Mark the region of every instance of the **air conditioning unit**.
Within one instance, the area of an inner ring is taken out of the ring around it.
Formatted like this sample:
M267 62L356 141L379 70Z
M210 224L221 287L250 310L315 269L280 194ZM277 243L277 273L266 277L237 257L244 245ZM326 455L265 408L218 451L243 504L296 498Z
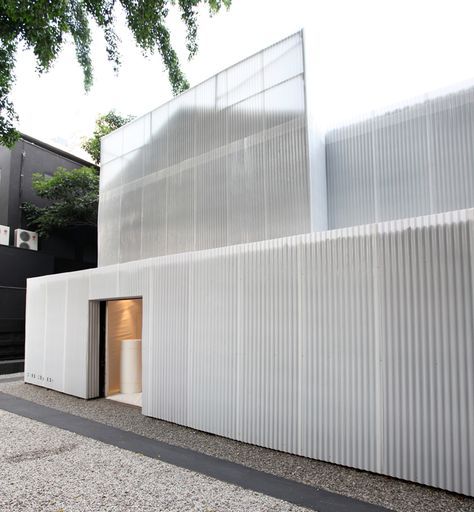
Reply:
M8 226L0 225L0 245L9 245L10 237L10 229Z
M14 232L14 243L15 247L38 251L38 233L30 231L21 229L16 229Z

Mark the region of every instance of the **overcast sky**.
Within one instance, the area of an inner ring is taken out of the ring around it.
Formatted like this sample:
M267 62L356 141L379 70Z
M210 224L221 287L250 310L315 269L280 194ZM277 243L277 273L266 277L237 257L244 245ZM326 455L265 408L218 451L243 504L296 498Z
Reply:
M174 11L169 17L173 41L181 57L183 68L191 84L195 85L224 68L304 27L308 54L321 80L320 94L324 95L325 116L331 124L400 102L408 98L461 83L470 83L474 76L474 0L234 0L230 11L209 18L205 10L200 14L199 53L191 62L187 62L184 44L184 28ZM171 91L159 57L143 58L117 12L123 66L116 77L106 58L101 32L95 32L93 49L94 85L88 94L84 94L81 69L76 62L72 45L66 45L50 73L37 76L33 56L28 52L18 53L17 80L12 96L20 119L19 129L23 132L83 155L80 146L80 138L92 132L96 116L113 108L122 113L139 115L156 107L171 97Z

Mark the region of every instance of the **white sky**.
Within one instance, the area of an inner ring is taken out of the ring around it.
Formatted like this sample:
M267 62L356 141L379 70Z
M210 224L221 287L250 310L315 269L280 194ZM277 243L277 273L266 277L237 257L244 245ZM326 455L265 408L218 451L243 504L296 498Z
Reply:
M169 16L173 41L180 54L183 68L191 84L196 84L249 55L304 27L308 54L321 80L320 94L324 95L325 116L333 123L393 104L429 91L472 80L474 76L474 0L234 0L230 11L208 18L206 9L201 13L199 31L199 53L191 62L187 61L184 45L184 27L174 11ZM81 69L76 62L72 44L65 45L51 72L41 76L36 75L34 58L28 51L18 54L17 81L12 96L20 119L19 130L36 137L63 147L74 153L85 156L80 147L81 137L92 133L96 116L113 108L124 114L139 115L156 107L171 97L171 90L158 55L148 59L142 57L125 25L118 31L121 38L122 68L116 77L105 56L105 47L100 32L94 33L93 58L95 72L93 88L88 94L84 93Z

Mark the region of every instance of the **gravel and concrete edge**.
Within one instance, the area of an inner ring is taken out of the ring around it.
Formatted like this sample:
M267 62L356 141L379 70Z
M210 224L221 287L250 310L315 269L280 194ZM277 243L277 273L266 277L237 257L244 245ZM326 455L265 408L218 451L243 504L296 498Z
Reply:
M214 479L203 475L121 449L57 428L0 410L0 480L1 484L0 507L1 512L127 512L131 511L150 512L163 511L176 512L181 511L217 512L260 511L303 512L303 508Z
M138 408L103 399L87 401L53 391L19 382L0 383L0 390L60 410L68 412L171 444L188 448L217 457L239 463L255 469L355 498L402 512L416 511L423 512L474 512L474 499L436 489L354 469L292 455L242 443L159 420L143 416Z

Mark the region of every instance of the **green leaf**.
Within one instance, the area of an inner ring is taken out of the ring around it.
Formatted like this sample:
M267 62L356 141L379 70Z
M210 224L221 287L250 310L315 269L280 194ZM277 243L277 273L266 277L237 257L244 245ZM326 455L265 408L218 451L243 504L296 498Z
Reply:
M134 119L134 116L123 116L117 113L115 110L111 110L107 114L99 116L96 120L96 126L91 138L83 138L81 146L91 157L96 164L100 164L100 158L101 138Z
M31 203L23 203L22 209L29 227L37 231L44 238L57 229L84 225L97 226L97 219L99 192L99 176L96 168L82 167L74 170L67 170L63 168L58 168L51 177L39 172L32 175L32 186L38 197L46 199L51 202L49 206L39 207Z
M118 3L124 11L128 26L137 45L145 55L159 54L167 71L173 94L178 94L190 87L183 72L176 52L172 45L167 23L167 18L170 6L177 6L186 29L186 46L189 58L193 57L198 49L198 9L201 4L208 5L210 15L214 15L222 9L230 7L232 0L36 0L0 0L0 144L11 147L19 137L15 127L18 120L9 96L15 80L15 54L19 45L32 51L36 59L36 68L39 73L47 72L58 56L67 37L72 38L78 62L83 69L85 90L89 90L93 81L93 69L91 55L92 36L89 22L94 22L103 32L108 57L117 73L120 65L119 39L115 31L115 11Z

